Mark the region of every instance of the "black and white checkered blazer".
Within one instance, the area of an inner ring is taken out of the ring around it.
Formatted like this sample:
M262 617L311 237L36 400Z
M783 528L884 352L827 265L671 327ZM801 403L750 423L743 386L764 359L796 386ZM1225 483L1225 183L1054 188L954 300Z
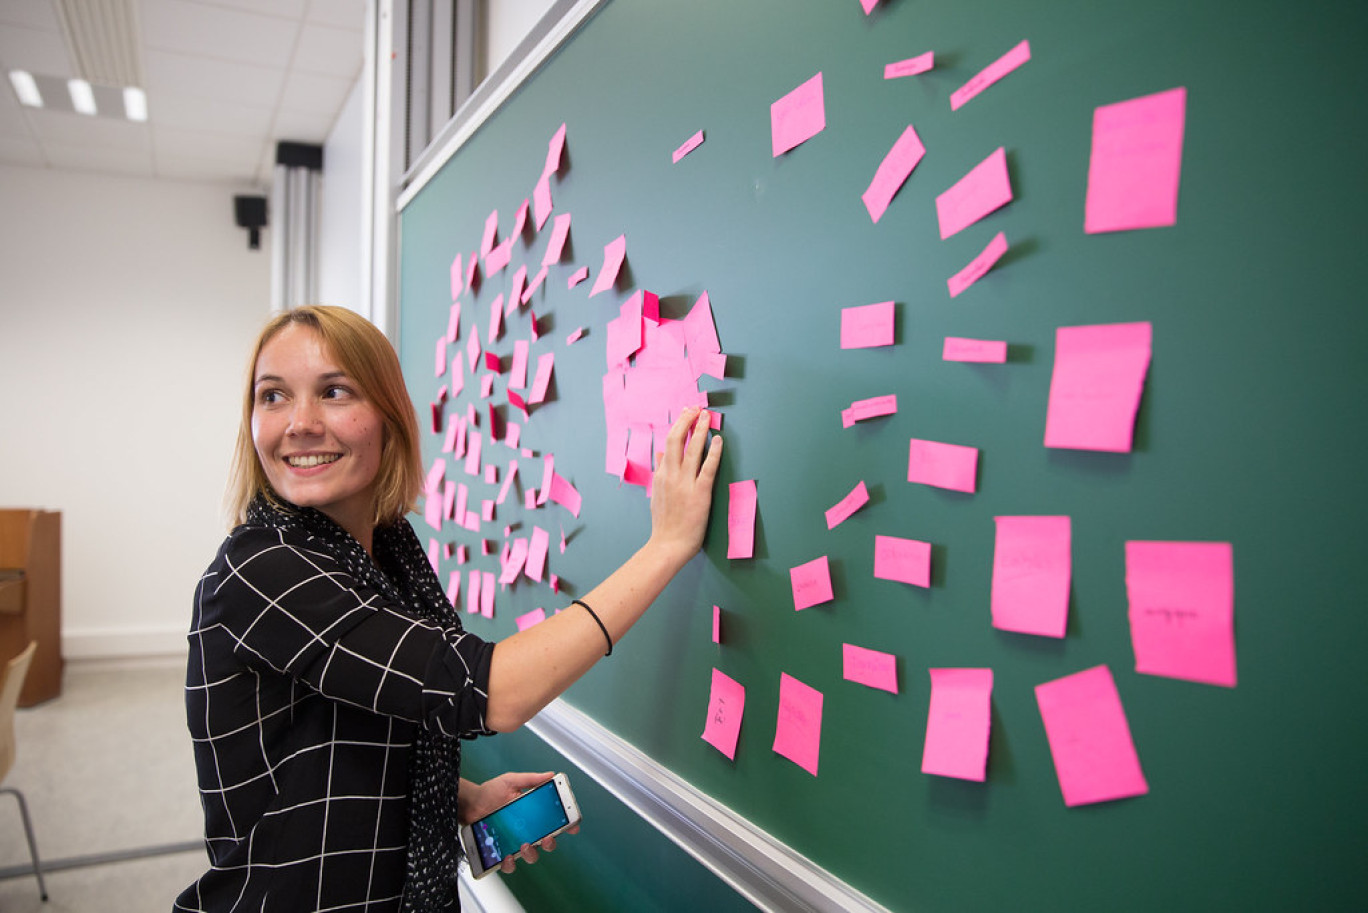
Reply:
M468 633L414 617L353 577L325 542L298 530L248 524L233 531L198 584L191 632L186 699L212 868L177 900L176 911L398 911L404 884L409 802L409 752L419 725L461 738L483 734L492 645Z

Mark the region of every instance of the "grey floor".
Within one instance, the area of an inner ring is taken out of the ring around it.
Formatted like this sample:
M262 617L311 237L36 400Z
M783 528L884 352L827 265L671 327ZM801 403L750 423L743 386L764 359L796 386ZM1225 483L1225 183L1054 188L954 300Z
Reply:
M190 744L184 720L183 662L68 663L61 697L16 714L17 760L3 785L19 788L27 799L42 860L52 869L46 874L49 902L41 903L35 878L24 871L30 863L17 804L11 796L0 794L0 913L145 913L170 910L173 898L208 866L202 846L202 821Z

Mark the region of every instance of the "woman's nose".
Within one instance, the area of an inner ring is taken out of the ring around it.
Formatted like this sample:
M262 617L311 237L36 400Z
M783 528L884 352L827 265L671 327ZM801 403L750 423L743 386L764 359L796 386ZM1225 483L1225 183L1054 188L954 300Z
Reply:
M321 417L317 404L309 401L302 401L297 404L291 413L289 425L287 426L286 433L292 435L309 435L319 433L321 429Z

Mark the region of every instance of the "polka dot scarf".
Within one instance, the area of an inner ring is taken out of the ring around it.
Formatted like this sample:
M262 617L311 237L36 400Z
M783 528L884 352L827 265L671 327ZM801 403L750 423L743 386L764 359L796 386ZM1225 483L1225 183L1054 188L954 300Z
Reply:
M460 741L419 727L410 757L410 818L404 903L404 913L448 913L459 909L457 881L460 852L457 810L460 757ZM420 617L448 627L460 628L460 621L450 606L411 526L405 520L374 530L374 562L355 539L320 511L258 497L249 507L247 522L300 530L322 541L354 578Z

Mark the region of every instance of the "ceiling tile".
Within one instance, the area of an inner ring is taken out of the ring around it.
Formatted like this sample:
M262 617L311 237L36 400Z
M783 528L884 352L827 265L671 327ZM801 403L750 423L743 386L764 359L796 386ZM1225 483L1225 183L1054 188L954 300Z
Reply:
M145 63L149 109L156 106L159 94L169 93L210 98L266 107L278 104L286 73L283 67L267 67L156 50L147 52Z
M308 0L191 0L200 3L206 2L221 7L231 7L238 10L270 15L297 21L304 19ZM328 3L336 0L327 0Z
M18 25L56 32L60 28L51 0L3 0L0 4L0 23Z
M43 166L45 162L40 146L36 141L26 139L9 137L0 137L0 163L15 165L34 166Z
M287 77L284 90L280 97L280 108L293 111L309 111L319 114L328 114L333 120L343 106L355 83L355 79L344 79L307 73L293 72Z
M282 66L290 60L301 25L296 21L249 12L176 0L145 0L141 8L144 43L148 50L156 49L271 67Z
M23 69L35 74L68 77L73 76L75 72L60 33L15 26L0 26L0 67L7 71L11 69Z
M223 182L246 186L257 184L255 177L257 161L253 158L230 162L217 159L202 159L191 157L171 156L167 157L157 156L155 160L155 173L157 177L180 180Z
M364 0L310 0L306 21L350 29L364 33L366 4Z
M56 145L88 145L94 148L148 152L152 146L149 125L111 118L97 117L35 109L30 114L35 138L47 148Z
M293 60L293 67L299 71L345 78L353 81L360 72L364 59L363 34L356 31L311 24L305 26L298 42Z
M149 177L153 176L152 160L149 153L129 150L122 150L90 145L78 145L46 144L44 148L47 159L54 168Z
M273 134L277 139L320 144L325 142L336 119L336 112L327 112L282 110L277 113Z
M158 128L153 131L152 141L154 153L159 161L164 158L181 157L229 162L246 161L248 171L255 167L257 159L260 155L265 141L255 135L237 136L175 128Z
M227 134L266 136L270 128L273 113L272 108L214 99L206 99L178 93L161 95L154 105L149 101L149 119L156 126L174 126L186 129Z

